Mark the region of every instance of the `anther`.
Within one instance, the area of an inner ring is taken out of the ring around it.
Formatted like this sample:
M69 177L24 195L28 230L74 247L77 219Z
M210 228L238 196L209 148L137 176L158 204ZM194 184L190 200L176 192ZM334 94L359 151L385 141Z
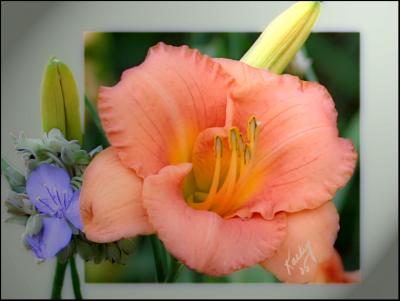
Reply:
M240 157L244 156L243 155L244 149L244 142L242 134L239 134L238 146L239 156Z
M256 132L258 125L259 124L254 116L252 117L251 117L248 123L247 134L249 141L250 145L250 149L253 151L256 138Z
M223 146L221 137L217 136L216 135L215 142L215 151L216 157L222 157Z
M212 204L212 209L217 212L223 208L224 208L226 200L229 200L233 191L236 180L238 169L238 149L239 133L237 128L231 128L229 134L229 141L231 149L231 156L229 168L224 182L218 194L222 194L227 197L217 202ZM211 196L211 191L210 194Z
M244 144L243 136L240 134L239 133L238 151L238 155L240 163L239 172L239 177L242 172L244 168L245 163L244 152L245 145Z
M214 171L213 178L209 192L209 194L208 198L212 197L216 194L219 184L220 177L221 171L221 159L223 150L223 146L221 137L217 136L215 139L215 143L216 157L215 167Z
M238 149L238 143L239 137L238 139L239 133L237 128L231 128L229 132L229 144L232 151L235 150L237 151Z

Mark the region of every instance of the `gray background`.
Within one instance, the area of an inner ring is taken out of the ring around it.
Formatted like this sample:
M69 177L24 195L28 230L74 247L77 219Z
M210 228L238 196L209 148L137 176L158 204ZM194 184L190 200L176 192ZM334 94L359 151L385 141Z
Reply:
M361 31L361 37L361 183L361 266L363 282L357 285L314 285L310 286L277 284L177 284L168 286L151 284L81 284L85 298L148 298L152 297L177 298L195 297L252 298L299 298L350 297L355 298L398 297L398 143L398 2L328 2L322 3L322 11L314 31ZM75 75L83 96L83 31L260 31L278 14L293 3L292 1L272 2L80 2L73 3L11 2L4 1L1 10L1 61L1 155L17 167L22 168L21 162L14 152L10 132L17 133L23 129L28 136L37 137L41 135L40 109L39 105L40 85L44 64L51 55L56 55L70 66ZM1 298L47 298L50 294L54 265L54 261L37 265L30 254L21 246L20 238L23 230L21 226L4 224L5 213L3 203L1 209ZM64 290L64 297L73 297L68 273ZM2 201L9 191L3 177L1 183ZM79 260L78 267L83 276L83 264Z

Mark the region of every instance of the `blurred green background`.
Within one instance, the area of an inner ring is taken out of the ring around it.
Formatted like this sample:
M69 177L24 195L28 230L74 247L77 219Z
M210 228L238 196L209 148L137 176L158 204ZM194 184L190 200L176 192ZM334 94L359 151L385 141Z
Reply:
M143 61L150 47L161 41L173 45L187 45L213 57L220 57L239 59L260 35L256 32L228 33L222 32L204 33L174 32L164 33L104 33L86 32L85 37L85 93L89 101L95 103L99 85L111 86L117 83L122 72L126 69L139 64ZM328 89L334 99L338 113L338 125L341 136L351 139L360 154L359 135L359 69L359 33L312 33L305 45L305 50L312 63L312 72L316 79ZM348 184L338 192L334 200L340 215L340 229L335 246L342 258L346 270L356 270L360 268L359 251L359 167L357 163L356 171ZM137 237L136 242L136 253L130 257L125 265L106 263L101 264L85 263L85 281L90 282L154 282L156 278L152 249L148 237ZM258 266L243 270L224 277L211 277L199 274L185 267L181 268L176 282L279 282L275 277ZM101 134L87 111L85 115L85 148L90 149L105 142L101 138ZM289 67L285 73L293 73L295 69ZM311 80L308 73L302 78Z

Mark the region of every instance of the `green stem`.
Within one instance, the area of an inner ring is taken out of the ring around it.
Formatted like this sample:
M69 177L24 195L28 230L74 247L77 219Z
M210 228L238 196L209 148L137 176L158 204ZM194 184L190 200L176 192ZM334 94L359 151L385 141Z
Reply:
M56 265L55 275L54 275L51 299L61 299L61 294L65 276L65 273L68 262L62 263L61 264L59 260L57 260Z
M77 269L74 255L72 255L69 260L71 272L71 276L74 294L75 295L75 299L82 299L82 295L81 293L79 275Z
M163 262L163 258L162 254L163 250L162 251L161 246L157 236L151 234L150 239L153 251L154 260L156 269L157 282L164 282L165 276L164 267L165 263Z

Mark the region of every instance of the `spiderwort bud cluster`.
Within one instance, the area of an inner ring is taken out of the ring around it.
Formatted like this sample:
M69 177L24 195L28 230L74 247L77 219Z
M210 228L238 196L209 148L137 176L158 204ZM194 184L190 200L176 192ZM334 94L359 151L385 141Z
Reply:
M40 139L28 138L22 133L14 139L16 149L23 157L26 169L26 176L19 172L2 159L1 165L2 171L10 185L11 190L5 203L9 216L5 222L19 224L24 226L25 230L22 236L22 240L26 248L33 251L36 256L44 256L39 261L46 259L41 248L39 240L33 238L44 236L46 221L50 216L36 207L33 202L38 201L29 196L28 186L29 178L43 166L53 166L66 171L70 178L70 183L73 191L78 192L82 184L83 171L97 153L101 151L103 147L98 147L89 152L82 149L77 140L68 141L59 128L53 128ZM119 241L107 243L95 243L87 240L83 232L68 221L72 235L70 241L56 254L59 261L64 263L77 252L85 261L91 261L98 263L105 261L116 263L125 263L127 259L135 250L135 239L123 239ZM52 191L51 195L57 200L68 201L62 197L62 191ZM69 212L67 207L56 213L62 217ZM49 208L54 210L54 204L48 200L44 200Z

